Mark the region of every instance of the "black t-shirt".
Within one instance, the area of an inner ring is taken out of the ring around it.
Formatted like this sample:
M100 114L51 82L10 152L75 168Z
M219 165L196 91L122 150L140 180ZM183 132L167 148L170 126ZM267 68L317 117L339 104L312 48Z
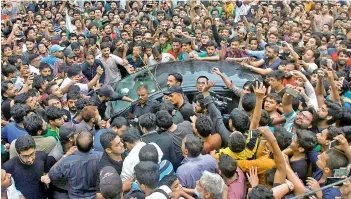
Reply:
M1 109L2 113L7 121L11 118L11 112L10 114L11 106L10 108L11 100L7 99L3 101L1 105Z
M184 102L182 106L179 109L179 111L182 115L184 119L185 120L191 122L191 121L190 117L194 115L195 115L194 108L190 103L186 102Z
M3 168L6 172L11 174L15 182L17 189L23 194L26 199L45 199L48 197L47 192L45 189L44 183L41 182L41 177L44 173L48 173L50 169L56 162L54 158L46 153L41 151L37 151L34 163L31 165L25 165L20 161L19 157L15 157L6 162L3 166Z

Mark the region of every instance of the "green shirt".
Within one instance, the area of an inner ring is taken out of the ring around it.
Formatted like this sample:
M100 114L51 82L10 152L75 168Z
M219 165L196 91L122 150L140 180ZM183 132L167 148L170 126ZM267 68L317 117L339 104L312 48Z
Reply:
M56 130L52 130L49 126L47 132L44 136L43 134L43 137L47 137L51 136L55 138L56 141L59 141L59 128L56 128Z
M207 53L208 52L201 52L197 54L199 55L197 56L202 57L209 57ZM219 56L217 55L219 54L215 53L211 56Z
M165 46L160 45L162 53L166 53L173 48L172 47L172 46L168 41Z

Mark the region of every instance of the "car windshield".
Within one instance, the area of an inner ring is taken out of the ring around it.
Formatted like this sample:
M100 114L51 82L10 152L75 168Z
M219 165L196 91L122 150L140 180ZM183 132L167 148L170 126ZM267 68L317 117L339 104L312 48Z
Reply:
M182 85L183 89L191 88L195 88L196 80L199 76L206 76L211 80L216 82L216 87L222 87L226 86L219 76L211 72L212 67L216 67L220 69L237 87L241 88L246 81L250 80L254 80L258 78L258 76L242 69L239 65L232 62L220 61L216 62L202 61L185 61L181 62L172 62L149 66L145 69L137 72L125 78L118 83L115 89L119 94L126 96L134 100L137 100L137 88L143 84L147 85L149 90L149 96L162 90L166 90L167 78L169 74L178 72L183 75L183 80ZM121 101L113 102L113 113L116 113L124 109L130 105L130 102Z

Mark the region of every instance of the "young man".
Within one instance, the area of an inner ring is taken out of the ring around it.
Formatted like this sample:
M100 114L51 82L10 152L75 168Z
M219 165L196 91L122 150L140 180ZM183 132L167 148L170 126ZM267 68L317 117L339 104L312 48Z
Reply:
M243 61L243 58L247 57L247 55L245 51L241 49L240 48L240 44L241 40L240 37L236 36L232 38L232 39L230 42L230 47L227 48L226 42L224 39L221 44L222 46L222 50L221 48L220 55L221 59L229 61Z
M58 140L59 142L59 128L64 124L63 115L64 115L60 108L50 106L46 108L45 113L45 114L47 118L47 123L49 124L47 132L45 135L42 136L47 137L51 136L55 138L57 142Z
M172 55L172 56L176 58L180 55L181 51L182 53L181 42L179 38L174 38L172 41L172 49L171 49L168 51L166 52Z
M272 119L280 117L280 114L278 112L278 108L279 108L282 101L282 99L280 95L276 93L271 93L269 94L268 94L265 100L264 105L264 110L266 110L269 114Z
M148 59L147 55L142 52L142 46L138 45L136 45L133 47L133 51L131 55L130 53L126 58L130 65L132 65L135 70L141 70L143 66L144 66L148 64Z
M237 161L225 154L221 154L219 158L217 165L217 169L219 174L221 175L224 180L224 181L228 187L228 199L245 199L246 197L246 179L245 175L241 169L237 166Z
M190 59L190 54L194 54L195 52L192 48L192 41L189 39L184 39L181 41L182 49L182 50L177 57L178 60L181 61L185 61Z
M266 78L271 88L270 91L270 93L276 93L280 95L280 97L284 97L283 96L285 92L285 89L282 83L284 77L284 73L278 70L277 70L269 73Z
M212 61L216 61L220 60L220 56L216 53L216 44L212 41L208 41L206 45L206 52L197 54L193 53L194 54L190 54L190 58L195 60Z

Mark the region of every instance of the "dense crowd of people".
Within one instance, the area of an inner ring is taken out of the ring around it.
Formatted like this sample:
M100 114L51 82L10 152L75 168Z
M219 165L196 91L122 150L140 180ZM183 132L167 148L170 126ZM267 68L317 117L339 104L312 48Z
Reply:
M129 198L165 199L172 198L231 199L306 198L321 199L350 198L351 124L351 2L338 0L325 1L277 0L268 1L248 0L210 0L206 1L164 0L89 1L85 0L33 1L3 0L1 10L1 198L16 199L83 199L106 199ZM115 91L121 79L156 64L171 62L184 62L189 59L213 62L212 74L221 78L239 104L230 113L228 123L214 102L212 87L219 83L200 75L194 82L197 91L195 96L188 96L182 89L183 76L179 73L165 74L167 84L161 100L150 98L150 85L142 84L136 88L137 100ZM263 76L259 80L247 81L241 88L215 65L220 60L239 65L240 70ZM112 101L132 102L128 117L111 117Z

